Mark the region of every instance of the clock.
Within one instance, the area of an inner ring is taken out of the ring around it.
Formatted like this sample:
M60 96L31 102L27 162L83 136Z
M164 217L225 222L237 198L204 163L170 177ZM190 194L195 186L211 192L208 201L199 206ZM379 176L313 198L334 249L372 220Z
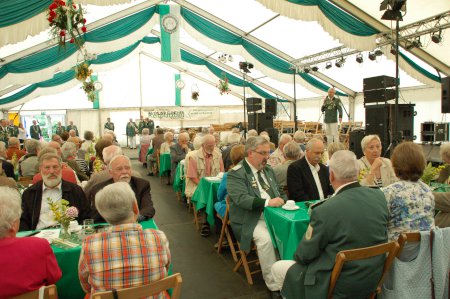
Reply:
M182 80L180 79L176 81L176 87L179 89L183 89L185 86L185 82Z
M161 22L164 30L165 31L170 34L171 34L177 31L179 22L177 17L176 16L172 14L168 14L163 17Z
M103 84L101 82L97 81L94 83L94 87L96 91L101 91L103 87Z

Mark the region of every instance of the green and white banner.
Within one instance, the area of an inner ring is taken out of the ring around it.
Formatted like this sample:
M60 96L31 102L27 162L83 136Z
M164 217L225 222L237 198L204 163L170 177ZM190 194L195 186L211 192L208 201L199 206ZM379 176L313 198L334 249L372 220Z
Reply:
M174 5L160 4L162 5L158 5L160 18L161 36L161 61L170 62L177 62L181 61L180 47L179 36L180 28L179 30L181 17L180 16L180 6Z
M177 82L181 82L181 75L179 74L175 74L175 106L181 106L181 90L180 86L177 85Z

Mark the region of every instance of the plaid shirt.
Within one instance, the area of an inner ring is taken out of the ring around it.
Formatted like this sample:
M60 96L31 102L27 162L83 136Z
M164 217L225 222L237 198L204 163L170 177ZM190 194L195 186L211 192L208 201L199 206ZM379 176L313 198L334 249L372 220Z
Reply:
M110 227L108 231L96 234L86 237L83 241L79 264L79 278L84 291L92 294L99 291L127 288L147 284L150 282L159 280L167 276L167 273L170 262L170 254L168 241L165 235L162 231L150 229L143 230L141 225L134 223L118 225ZM160 299L168 297L166 292L153 297L146 297Z

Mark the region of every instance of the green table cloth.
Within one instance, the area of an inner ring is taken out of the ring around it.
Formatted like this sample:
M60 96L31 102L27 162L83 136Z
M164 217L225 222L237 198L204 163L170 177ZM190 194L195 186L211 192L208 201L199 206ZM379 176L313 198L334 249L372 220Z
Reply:
M194 204L195 202L196 209L197 211L205 207L206 218L208 222L213 227L215 223L214 216L214 204L217 200L217 191L221 182L221 179L214 177L203 177L200 181L191 199Z
M448 184L444 184L435 182L431 182L430 186L433 190L435 192L450 192L450 185Z
M177 167L174 179L173 188L175 192L179 192L179 191L183 194L184 194L185 188L184 166L184 164L180 162Z
M164 176L168 176L171 169L171 162L170 153L160 154L160 166L159 173L160 177Z
M85 294L83 290L79 281L78 274L78 266L79 258L81 250L81 246L75 247L76 248L64 249L51 245L52 248L57 260L59 266L62 272L62 277L56 284L58 292L58 299L80 299L84 298ZM144 229L152 228L155 229L159 229L153 219L151 219L140 223ZM18 235L19 237L27 232L19 232Z
M277 248L281 259L286 260L293 260L293 257L298 245L307 229L310 219L308 213L308 209L305 204L305 202L297 202L296 205L300 207L298 210L291 211L280 208L269 207L265 207L264 212L264 216L268 230L275 248Z

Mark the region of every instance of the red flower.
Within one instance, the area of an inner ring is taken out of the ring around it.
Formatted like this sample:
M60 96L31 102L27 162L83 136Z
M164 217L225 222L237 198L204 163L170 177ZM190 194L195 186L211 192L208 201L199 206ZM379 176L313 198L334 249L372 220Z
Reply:
M49 7L50 10L56 9L58 7L57 3L52 3Z
M50 17L52 18L56 17L56 14L52 9L49 14Z
M84 17L82 20L83 25L84 24L86 23L86 19Z
M66 3L63 1L59 1L59 5L64 6Z
M74 38L71 38L70 41L71 44L74 43Z
M61 30L60 32L60 36L64 37L66 34L64 30Z
M51 17L50 16L47 20L50 22L48 23L52 23L53 22L53 18Z
M72 5L74 9L76 9L76 5L74 4Z
M85 26L81 27L81 29L84 34L87 30Z

